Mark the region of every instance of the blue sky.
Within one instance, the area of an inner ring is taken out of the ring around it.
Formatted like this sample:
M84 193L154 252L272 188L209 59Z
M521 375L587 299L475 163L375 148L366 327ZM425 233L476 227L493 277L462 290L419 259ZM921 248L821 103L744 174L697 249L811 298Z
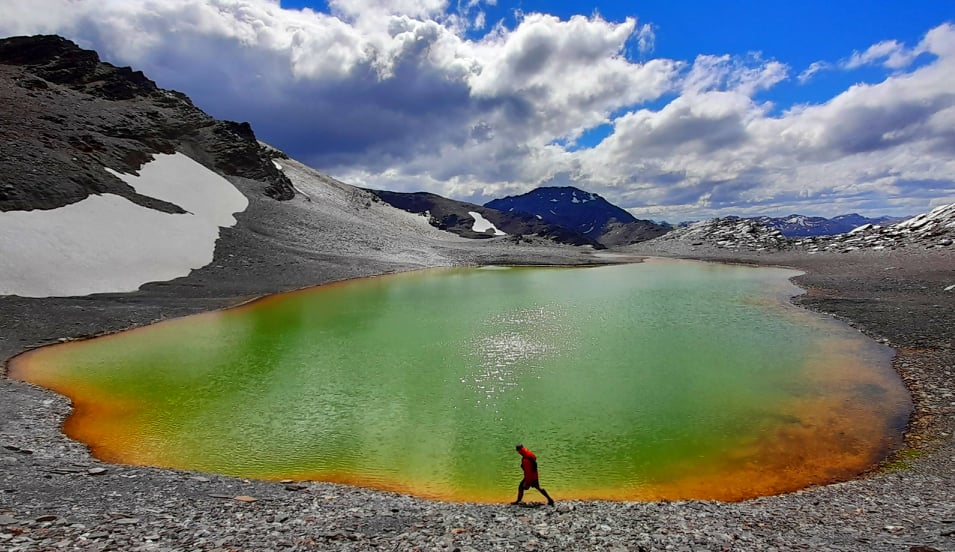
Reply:
M598 193L642 218L675 221L725 215L915 214L955 200L955 5L948 1L650 2L499 0L331 0L324 2L261 0L6 0L0 8L0 35L56 32L96 50L108 61L141 69L163 87L181 90L214 116L251 122L259 137L318 169L356 185L405 191L426 191L477 203L544 185L572 185Z

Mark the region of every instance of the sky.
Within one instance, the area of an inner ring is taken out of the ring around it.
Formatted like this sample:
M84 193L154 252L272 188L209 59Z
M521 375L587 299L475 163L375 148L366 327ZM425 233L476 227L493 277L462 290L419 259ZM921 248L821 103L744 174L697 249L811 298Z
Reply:
M409 192L426 191L477 204L539 187L571 185L598 194L640 218L676 222L729 215L913 215L955 200L955 3L950 0L707 1L375 0L5 0L0 3L0 36L57 33L98 51L104 60L142 70L162 87L186 92L195 104L216 117L250 122L259 138L325 173L357 186Z

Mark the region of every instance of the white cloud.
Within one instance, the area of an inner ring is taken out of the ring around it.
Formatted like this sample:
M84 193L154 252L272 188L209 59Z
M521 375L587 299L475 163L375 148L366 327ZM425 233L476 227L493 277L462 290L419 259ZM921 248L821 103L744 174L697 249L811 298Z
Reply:
M696 94L712 90L727 89L734 89L747 96L751 96L757 92L768 89L788 77L788 66L776 61L763 62L759 55L753 54L747 59L735 58L729 55L698 55L683 83L683 92L687 94Z
M432 17L443 14L448 4L447 0L328 0L328 4L333 13L349 18L360 19L364 17L386 15L406 16L416 18Z
M648 24L642 24L637 32L637 42L639 51L643 54L651 53L655 49L656 37L655 32L652 25Z
M275 0L5 0L0 6L0 34L58 32L100 52L109 61L133 65L165 87L182 90L215 116L251 121L258 135L322 170L356 184L409 191L424 190L478 202L546 183L573 183L638 212L707 213L804 205L810 200L840 206L885 204L900 211L953 192L955 145L951 75L955 73L955 28L946 24L932 29L914 48L889 40L847 57L840 67L882 66L892 70L883 82L854 86L822 104L800 106L782 112L760 98L791 77L786 60L765 60L761 56L701 55L690 61L643 57L655 48L653 23L580 16L563 19L539 13L522 14L513 28L495 22L481 38L473 38L486 2L475 0L333 0L330 13L282 9ZM571 148L589 129L610 124L614 133L594 147ZM819 61L797 75L800 83L837 66ZM635 46L642 54L637 62L629 49Z
M832 70L834 67L831 63L823 61L817 61L812 63L802 72L797 76L797 80L802 84L809 81L818 73L824 71Z
M909 65L920 52L916 49L908 49L902 44L894 40L883 41L871 46L864 52L853 52L850 58L843 63L843 68L854 69L863 66L877 63L893 69L900 69Z

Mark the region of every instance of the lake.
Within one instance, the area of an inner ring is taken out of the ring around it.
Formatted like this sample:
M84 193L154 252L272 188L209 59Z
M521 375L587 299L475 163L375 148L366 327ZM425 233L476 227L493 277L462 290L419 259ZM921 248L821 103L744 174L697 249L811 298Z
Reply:
M838 321L791 306L793 270L652 259L640 264L586 268L524 268L442 269L351 281L265 298L240 307L168 321L113 335L34 350L11 361L11 376L51 388L71 398L76 409L63 426L68 436L88 444L97 457L113 462L178 468L256 478L322 480L402 492L441 500L512 501L521 475L514 443L522 442L539 456L542 484L555 499L743 499L856 477L899 447L912 402L891 364L892 352ZM526 499L541 499L532 489Z

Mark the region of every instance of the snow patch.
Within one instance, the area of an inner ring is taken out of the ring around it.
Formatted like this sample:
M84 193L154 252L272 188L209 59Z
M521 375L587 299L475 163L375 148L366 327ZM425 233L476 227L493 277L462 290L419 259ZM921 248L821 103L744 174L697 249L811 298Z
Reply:
M72 296L96 293L134 291L147 282L168 280L187 275L190 270L211 263L220 226L233 226L236 221L233 214L247 208L248 200L227 180L184 155L177 153L172 155L159 155L141 169L139 177L107 170L132 186L139 193L176 204L189 213L169 214L140 206L114 194L93 195L77 203L53 210L16 211L0 213L0 287L0 295L17 295L29 297Z
M155 160L143 166L138 176L119 173L109 168L105 169L134 188L138 193L175 204L190 213L214 223L219 226L232 226L237 222L232 213L243 212L248 205L248 199L242 194L226 179L183 154L178 152L170 155L157 155Z
M497 236L503 236L508 234L499 230L489 221L483 217L480 213L474 212L468 212L475 220L472 230L476 232L490 232Z

